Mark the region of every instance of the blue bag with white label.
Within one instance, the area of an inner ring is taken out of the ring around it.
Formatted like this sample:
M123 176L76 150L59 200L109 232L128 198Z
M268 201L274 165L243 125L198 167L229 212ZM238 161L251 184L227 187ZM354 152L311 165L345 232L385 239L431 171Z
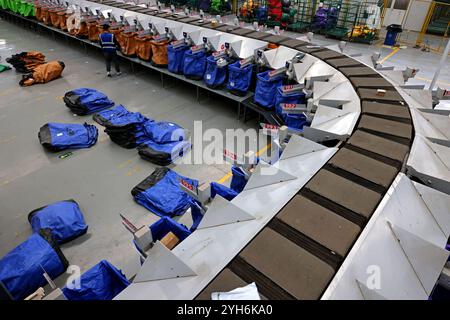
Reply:
M221 86L226 82L227 76L227 67L225 66L218 66L217 61L212 54L207 59L207 63L206 70L204 76L204 83L209 87L213 88L217 88Z

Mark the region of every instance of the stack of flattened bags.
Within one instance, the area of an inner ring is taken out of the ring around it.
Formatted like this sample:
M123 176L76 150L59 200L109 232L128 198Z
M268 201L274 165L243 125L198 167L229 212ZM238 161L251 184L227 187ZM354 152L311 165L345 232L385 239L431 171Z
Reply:
M63 99L66 105L74 114L81 115L86 115L98 112L111 107L114 106L114 102L108 99L106 95L94 89L88 88L80 88L68 92L65 94Z
M18 72L25 73L33 72L36 67L45 63L45 56L41 52L35 51L29 52L22 52L11 56L5 60L14 67Z
M150 121L145 124L144 129L148 140L138 147L138 154L144 159L159 165L163 165L164 166L174 162L176 159L180 158L191 148L191 144L186 139L185 130L178 125L174 123L164 121L158 122Z
M117 105L116 107L94 114L93 119L98 123L106 128L105 131L110 137L112 141L125 148L133 148L137 147L139 155L144 159L159 165L168 165L186 154L191 147L190 143L187 139L185 130L177 124L165 121L157 122L144 116L138 112L131 112L121 105Z
M125 148L134 148L144 142L148 139L145 133L144 124L150 120L138 112L131 112L121 105L117 105L116 107L94 114L93 119L98 123L106 128L105 131L110 137L112 141Z
M97 142L98 134L98 130L94 125L84 124L76 124L54 123L48 123L41 127L38 136L40 142L42 146L51 151L59 151L69 149L89 148Z

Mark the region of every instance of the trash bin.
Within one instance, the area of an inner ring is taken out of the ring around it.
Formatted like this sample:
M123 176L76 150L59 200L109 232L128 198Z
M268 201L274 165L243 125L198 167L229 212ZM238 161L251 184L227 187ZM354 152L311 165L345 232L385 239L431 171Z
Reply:
M392 24L387 27L387 32L386 37L384 43L385 45L394 46L396 43L396 39L398 34L402 32L402 28L401 25L395 24Z

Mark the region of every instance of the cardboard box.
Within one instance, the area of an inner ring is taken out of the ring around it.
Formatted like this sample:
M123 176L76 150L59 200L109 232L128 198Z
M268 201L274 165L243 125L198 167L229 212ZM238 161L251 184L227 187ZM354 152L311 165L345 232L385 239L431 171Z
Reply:
M170 232L164 236L161 240L161 243L165 245L168 249L172 250L180 241L176 236L176 235L171 232Z

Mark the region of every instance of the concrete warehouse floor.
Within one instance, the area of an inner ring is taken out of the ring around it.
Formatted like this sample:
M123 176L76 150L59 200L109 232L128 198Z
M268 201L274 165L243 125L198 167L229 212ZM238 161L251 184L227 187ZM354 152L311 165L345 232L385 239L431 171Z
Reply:
M47 84L23 88L18 85L21 75L12 70L0 74L0 257L26 239L32 232L26 216L31 210L56 201L73 198L80 204L89 228L87 234L61 247L70 263L80 266L83 272L104 258L120 268L126 267L134 249L131 243L131 235L122 226L118 213L123 213L137 224L148 224L156 220L156 216L134 202L130 193L131 189L154 170L155 166L139 158L136 149L126 150L113 143L99 125L99 139L96 145L89 149L73 150L73 155L61 160L58 156L67 152L48 153L40 146L37 136L40 127L48 122L95 123L90 116L76 117L65 107L62 98L65 92L80 87L91 87L101 91L118 104L122 104L132 111L138 111L153 119L173 121L192 131L194 120L203 120L203 128L217 128L223 131L227 128L258 128L255 120L245 123L236 121L236 106L229 100L216 96L197 102L194 87L181 84L162 89L159 74L141 68L133 75L128 69L128 64L122 63L123 76L106 79L102 57L91 49L87 56L80 44L67 45L62 38L55 42L49 34L38 34L16 25L0 20L0 63L13 54L23 51L41 51L47 56L47 60L61 60L67 65L62 77ZM408 66L421 68L414 83L421 82L428 84L441 57L433 53L426 53L416 49L403 49L392 55L392 49L351 43L348 48L364 52L381 50L382 58L386 58L385 65ZM178 173L206 182L219 180L230 171L228 165L179 165L174 168ZM450 88L450 69L448 64L441 72L440 85ZM338 43L332 40L315 36L315 41L322 44ZM64 285L63 276L57 281L58 285ZM188 221L190 217L182 217Z
M257 123L251 120L246 124L237 121L237 107L230 101L211 95L210 100L203 96L200 104L196 102L195 87L171 84L171 89L162 89L159 74L143 69L133 74L128 70L128 64L122 62L123 76L107 78L102 57L91 50L88 57L82 47L75 43L68 47L63 41L54 41L49 34L38 35L22 27L0 20L0 55L4 64L7 57L22 51L42 51L49 60L62 60L66 66L62 77L47 84L23 88L18 85L21 75L12 70L0 74L0 257L26 239L32 232L26 217L31 210L56 201L73 198L79 203L89 227L87 234L62 246L62 250L71 264L79 265L83 271L105 258L120 268L125 266L133 250L130 233L122 226L118 213L123 213L138 225L151 223L159 218L133 201L130 190L154 171L155 165L141 159L135 149L126 150L112 142L100 126L93 121L91 116L76 117L66 108L62 99L65 92L80 87L91 87L104 92L110 99L132 111L138 111L153 119L172 121L192 131L194 120L202 120L204 129L217 128L223 131L227 128L243 128L256 127ZM58 156L67 152L50 153L45 151L39 143L37 135L39 128L47 122L88 123L97 125L99 132L98 143L89 149L71 150L74 154L62 160ZM218 180L229 172L230 165L179 165L174 169L180 174L206 182ZM190 215L185 215L182 222L189 223Z

